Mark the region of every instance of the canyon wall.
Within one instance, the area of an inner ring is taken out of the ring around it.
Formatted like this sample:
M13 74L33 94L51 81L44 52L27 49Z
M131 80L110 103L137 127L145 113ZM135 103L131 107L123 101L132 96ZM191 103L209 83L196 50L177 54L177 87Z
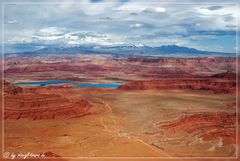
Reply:
M5 81L4 96L4 119L17 119L26 118L35 120L38 119L48 119L65 118L80 117L89 114L89 109L93 106L83 99L73 102L62 96L57 94L39 94L28 92L24 92L21 87L17 87L8 82Z
M236 88L236 80L234 79L229 79L209 78L161 78L163 79L155 80L146 80L132 81L128 83L124 84L119 87L119 89L126 90L137 90L156 89L160 90L165 89L181 89L202 90L210 90L214 92L215 93L231 93L235 92Z

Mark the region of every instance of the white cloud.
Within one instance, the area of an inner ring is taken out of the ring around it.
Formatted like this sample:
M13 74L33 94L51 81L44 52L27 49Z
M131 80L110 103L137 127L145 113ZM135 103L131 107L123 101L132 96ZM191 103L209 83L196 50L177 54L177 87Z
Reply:
M48 28L43 28L39 30L37 34L41 36L47 36L52 35L50 36L55 35L60 35L64 34L64 33L61 28L55 27L46 27Z
M81 44L81 42L77 40L72 40L68 41L68 44L73 45L77 45Z
M136 3L132 2L133 3L128 3L118 6L114 8L113 9L117 11L126 12L133 12L137 11L135 12L139 11L142 11L147 7L145 6L144 5L140 3Z
M143 24L137 23L133 24L131 24L130 27L133 28L139 28L143 26Z
M162 7L159 7L155 8L155 11L160 13L161 12L166 12L166 9Z
M142 11L144 13L162 13L166 12L166 9L162 7L152 7L148 8L144 8Z
M237 11L235 6L231 6L227 5L223 7L216 10L209 10L208 8L202 7L197 7L196 10L197 12L204 15L215 16L227 15L228 14L236 13Z
M68 33L64 35L65 40L66 39L77 40L79 37L75 35L71 35L71 33Z
M59 40L64 38L64 36L33 36L33 39L38 40L46 41L50 41Z
M7 24L15 24L19 22L16 20L9 20L8 19Z
M139 47L143 47L146 46L142 43L138 43L134 46Z
M61 44L65 46L66 45L82 45L86 44L107 45L121 45L126 43L117 39L116 36L109 34L108 35L104 34L99 34L95 32L89 32L83 31L85 32L79 31L75 31L73 32L67 31L63 28L53 27L47 27L49 28L44 28L40 29L36 32L30 37L26 38L18 37L14 37L10 39L7 41L9 44L28 43L52 44Z
M223 34L229 34L224 31L232 31L236 25L235 23L239 13L236 9L235 5L223 5L216 3L220 7L213 9L208 8L212 6L206 3L202 5L194 4L195 0L190 0L189 4L180 5L171 3L146 2L142 0L138 1L129 1L122 3L116 0L109 2L103 1L100 3L92 3L88 0L83 0L84 4L79 4L79 0L69 0L68 4L52 5L13 5L5 6L5 23L15 25L6 25L5 32L5 43L32 42L50 44L59 43L64 44L86 44L90 43L97 44L135 44L138 42L148 45L161 43L164 39L178 43L182 41L192 40L188 43L198 43L199 39L204 39L209 40L213 34L207 34L211 32L219 31ZM177 42L169 38L174 36L178 38ZM99 19L107 16L107 20ZM152 35L149 37L144 35Z
M20 37L14 37L11 39L7 40L7 43L10 44L26 43L31 43L32 41L32 39L28 37L24 38Z
M67 43L71 45L82 45L87 44L104 45L121 45L125 44L125 43L121 41L117 41L110 38L111 37L98 35L96 36L86 36L76 39L69 39Z

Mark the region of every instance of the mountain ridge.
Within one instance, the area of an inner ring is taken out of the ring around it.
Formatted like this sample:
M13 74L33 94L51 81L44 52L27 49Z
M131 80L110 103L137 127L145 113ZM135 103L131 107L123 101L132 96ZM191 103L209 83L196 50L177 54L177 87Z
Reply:
M84 46L60 47L51 47L43 48L38 50L25 52L11 53L6 53L6 55L11 54L29 55L48 54L80 54L78 53L85 54L106 54L117 55L126 56L133 55L154 56L236 56L235 53L220 52L208 51L204 51L193 48L186 47L182 46L172 45L164 45L156 47L152 47L143 45L139 46L135 45L111 46L102 46L86 45Z

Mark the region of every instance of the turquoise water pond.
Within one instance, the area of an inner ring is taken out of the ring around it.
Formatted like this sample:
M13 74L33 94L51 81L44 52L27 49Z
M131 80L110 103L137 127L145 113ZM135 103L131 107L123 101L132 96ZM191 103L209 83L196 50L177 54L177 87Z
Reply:
M44 81L28 82L21 82L15 83L15 85L20 86L41 86L56 85L68 83L72 82L69 80L52 80L50 81ZM72 84L75 86L83 87L96 88L117 88L122 85L119 83L81 83L77 84Z
M61 84L68 83L71 81L69 80L53 80L49 81L43 81L29 82L21 82L15 83L15 85L20 86L43 86L52 85L56 85Z
M97 88L117 88L122 85L119 83L81 83L79 84L74 84L74 86L86 87Z

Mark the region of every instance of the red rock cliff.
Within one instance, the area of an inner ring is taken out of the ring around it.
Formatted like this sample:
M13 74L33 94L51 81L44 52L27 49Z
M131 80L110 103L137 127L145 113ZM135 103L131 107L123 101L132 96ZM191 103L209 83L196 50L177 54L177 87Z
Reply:
M119 89L128 90L137 90L156 89L160 89L158 90L165 89L183 89L202 90L210 90L215 92L216 93L227 93L234 92L236 88L236 81L234 80L225 79L209 78L163 78L159 80L152 80L134 81L124 84L123 85L119 87Z

